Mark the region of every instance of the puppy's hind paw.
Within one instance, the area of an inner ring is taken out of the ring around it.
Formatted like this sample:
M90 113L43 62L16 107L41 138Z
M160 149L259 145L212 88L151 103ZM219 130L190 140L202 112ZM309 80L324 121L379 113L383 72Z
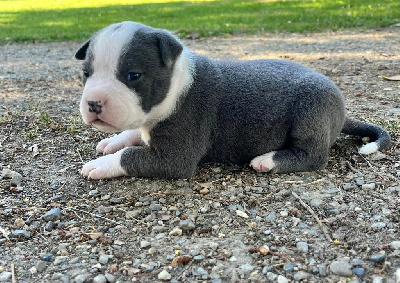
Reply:
M273 159L273 157L275 153L275 151L271 151L273 152L266 153L266 154L255 157L250 163L250 166L255 170L261 172L267 172L272 170L276 165Z

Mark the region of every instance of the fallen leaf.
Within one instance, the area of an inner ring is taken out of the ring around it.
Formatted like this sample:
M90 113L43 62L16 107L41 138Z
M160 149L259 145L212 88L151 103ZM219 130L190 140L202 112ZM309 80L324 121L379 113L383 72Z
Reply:
M249 217L245 212L238 210L236 210L236 214L241 217L245 218L249 218Z
M396 75L394 76L388 77L381 75L384 80L393 81L400 81L400 75Z
M172 266L175 267L179 266L180 265L187 265L192 259L192 257L190 256L182 255L184 256L179 256L173 259L173 261L171 263Z

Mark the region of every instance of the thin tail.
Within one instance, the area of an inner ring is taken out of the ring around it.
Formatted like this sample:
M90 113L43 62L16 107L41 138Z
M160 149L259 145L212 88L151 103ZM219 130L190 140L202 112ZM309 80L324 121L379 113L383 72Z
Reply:
M363 122L352 118L347 118L343 127L342 132L343 133L356 136L365 137L369 137L373 142L368 143L360 148L359 151L360 154L368 155L386 148L390 145L391 138L388 132L379 126L374 124L370 123Z

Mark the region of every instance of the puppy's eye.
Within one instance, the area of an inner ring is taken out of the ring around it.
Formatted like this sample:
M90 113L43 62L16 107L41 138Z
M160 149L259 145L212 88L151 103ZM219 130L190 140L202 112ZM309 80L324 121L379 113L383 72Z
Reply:
M90 74L87 70L83 70L83 74L87 79L90 75Z
M131 72L127 74L127 80L130 81L134 81L139 79L140 78L142 74L140 73Z

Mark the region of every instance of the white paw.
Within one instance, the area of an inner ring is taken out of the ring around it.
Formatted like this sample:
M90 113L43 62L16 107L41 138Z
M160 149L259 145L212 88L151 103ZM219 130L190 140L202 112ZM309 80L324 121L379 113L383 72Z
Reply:
M121 149L125 148L125 147L142 145L143 143L141 139L141 134L140 130L134 129L136 130L128 130L124 131L119 134L112 137L101 140L98 144L96 148L97 153L102 153L105 155L114 153Z
M255 157L250 163L250 165L254 170L258 171L267 172L273 169L276 165L274 161L273 160L273 156L274 156L276 152L274 151L267 153L266 154Z
M121 157L124 150L120 150L113 154L106 155L91 161L85 164L82 169L81 172L82 175L91 179L103 179L110 178L127 175L126 171L122 168L121 163Z

